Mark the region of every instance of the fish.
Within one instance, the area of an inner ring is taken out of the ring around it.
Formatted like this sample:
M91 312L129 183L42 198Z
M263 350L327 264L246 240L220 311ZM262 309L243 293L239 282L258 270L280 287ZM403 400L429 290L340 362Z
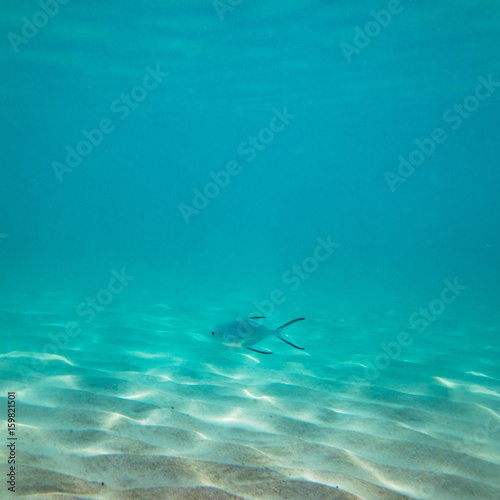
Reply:
M296 318L273 330L253 320L266 318L262 316L249 317L251 318L232 321L220 325L210 330L209 336L226 346L235 347L242 347L257 353L264 354L274 354L268 349L251 347L272 334L284 342L297 349L304 350L306 349L299 346L284 338L281 333L282 329L290 325L299 321L305 320L305 318Z

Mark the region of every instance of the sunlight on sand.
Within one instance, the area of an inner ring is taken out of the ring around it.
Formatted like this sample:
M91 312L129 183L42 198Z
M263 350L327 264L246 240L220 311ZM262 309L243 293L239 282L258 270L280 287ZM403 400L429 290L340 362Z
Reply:
M14 351L9 353L4 354L0 354L0 358L10 358L27 357L43 361L49 361L53 360L62 361L67 364L73 366L77 365L66 358L60 355L47 353L41 352L43 353L39 353L20 351Z
M261 361L257 358L256 357L246 353L240 353L244 356L256 363L261 363Z
M137 400L145 399L149 396L157 394L155 393L157 392L150 390L146 391L145 391L133 394L118 396L124 399Z
M148 419L135 419L126 415L121 414L114 412L103 412L108 415L108 417L103 427L104 430L110 430L119 420L123 419L139 424L145 424Z
M108 450L101 445L92 445L94 446L90 446L81 448L75 448L74 450L75 454L83 456L95 456L111 454L113 453L113 450Z
M153 359L166 358L167 356L166 354L158 353L151 353L139 351L131 351L128 353L132 356L135 356L140 357L146 359Z
M435 376L434 379L436 380L443 385L450 388L457 388L458 386L458 384L449 380L447 380L443 378Z
M479 393L484 394L498 398L500 398L500 392L495 391L488 389L484 387L473 384L463 384L464 387L468 387L469 390L474 393Z
M22 344L0 355L0 368L5 376L0 383L8 391L15 390L19 414L19 458L29 497L48 476L51 482L48 497L69 493L79 498L122 498L123 491L128 489L130 498L227 498L298 498L401 499L405 498L456 500L459 491L476 500L500 498L499 466L500 389L494 376L499 352L481 348L474 364L467 364L455 350L441 367L424 355L426 347L439 350L434 336L428 347L421 338L417 346L406 349L412 365L396 360L372 379L357 385L352 376L364 378L364 357L356 357L361 330L372 331L367 325L351 327L344 321L346 344L325 344L311 357L283 349L270 356L212 346L182 337L182 342L169 342L167 352L165 336L148 329L147 342L136 313L121 317L128 327L118 330L115 323L108 325L104 319L55 354L45 354L46 331L40 332L31 352ZM182 326L182 333L204 326L189 320ZM29 374L20 381L12 367L25 368ZM150 306L147 320L161 324ZM217 490L189 491L190 487L202 488L211 485ZM34 360L44 366L30 375ZM453 474L441 469L440 463L447 463ZM204 318L207 324L217 324L217 318ZM431 496L424 494L423 485L428 486ZM469 355L474 341L463 351ZM160 298L154 311L161 313ZM390 336L393 320L386 330Z
M227 377L236 380L240 380L246 378L246 375L242 374L230 374L226 372L219 368L218 368L211 364L206 363L205 366L211 373L224 377Z
M264 396L257 396L250 393L247 389L243 389L243 391L245 394L251 398L256 399L262 399L267 401L273 404L275 404L275 398L263 395Z
M478 404L477 405L477 406L483 409L487 412L489 413L498 420L500 421L500 405L498 406L499 413L498 413L491 409L482 405ZM497 429L498 431L498 428Z
M211 421L213 421L218 422L216 421L222 422L227 424L236 423L243 423L244 421L242 417L241 419L242 409L240 408L235 408L229 412L229 414L224 417L219 418L215 419L211 419Z
M472 371L469 371L465 373L467 374L488 378L495 380L494 378L489 376L485 374Z
M16 424L17 427L26 428L36 429L40 429L42 427L31 425L25 424L18 422ZM7 422L5 421L4 421L5 423Z

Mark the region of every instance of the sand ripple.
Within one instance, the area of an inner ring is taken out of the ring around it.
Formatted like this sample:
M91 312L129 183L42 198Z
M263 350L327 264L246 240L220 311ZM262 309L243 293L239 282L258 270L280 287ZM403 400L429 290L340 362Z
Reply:
M15 345L0 354L1 394L16 390L19 411L18 496L22 498L189 499L334 499L475 498L483 500L500 498L500 418L499 377L493 368L499 352L482 350L475 355L475 367L461 368L460 353L453 352L455 362L443 355L440 369L418 349L411 350L372 380L363 379L364 359L337 353L336 358L321 349L310 349L304 354L280 345L274 357L255 357L220 348L187 335L181 344L161 320L147 337L141 325L121 327L103 318L89 336L80 336L52 356L44 356L42 343L47 338L43 330L30 333L30 341L41 349ZM17 327L37 323L33 311ZM143 324L154 325L154 315L148 315ZM43 369L32 368L43 360Z

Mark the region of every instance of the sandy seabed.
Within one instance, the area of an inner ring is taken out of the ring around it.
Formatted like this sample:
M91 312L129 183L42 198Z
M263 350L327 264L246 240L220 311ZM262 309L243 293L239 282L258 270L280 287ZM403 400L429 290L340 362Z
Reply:
M0 421L6 435L7 391L16 392L16 497L38 499L384 499L500 499L500 389L498 328L485 323L437 322L385 365L380 344L393 342L405 319L396 319L393 310L361 321L345 311L333 325L324 310L313 311L308 321L289 328L290 338L307 348L303 353L271 337L261 343L275 352L270 357L214 345L200 333L232 317L224 317L223 310L204 311L204 318L186 317L167 304L146 300L107 308L66 343L58 336L71 316L71 300L45 294L45 300L30 305L25 297L15 297L1 309L0 394ZM293 318L267 319L274 326ZM0 498L8 498L7 484L3 481ZM6 456L0 468L7 471Z

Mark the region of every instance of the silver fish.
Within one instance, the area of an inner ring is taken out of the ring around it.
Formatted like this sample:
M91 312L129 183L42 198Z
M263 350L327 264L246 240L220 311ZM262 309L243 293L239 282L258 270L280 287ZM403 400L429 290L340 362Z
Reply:
M268 336L273 335L290 345L301 350L305 349L298 346L282 336L280 330L296 322L304 320L306 318L300 318L290 321L274 330L268 328L254 321L256 319L264 319L264 317L251 317L251 318L233 321L220 325L210 330L209 336L218 341L224 345L234 347L243 347L255 352L263 354L272 354L272 351L265 349L258 349L251 347L261 341Z

